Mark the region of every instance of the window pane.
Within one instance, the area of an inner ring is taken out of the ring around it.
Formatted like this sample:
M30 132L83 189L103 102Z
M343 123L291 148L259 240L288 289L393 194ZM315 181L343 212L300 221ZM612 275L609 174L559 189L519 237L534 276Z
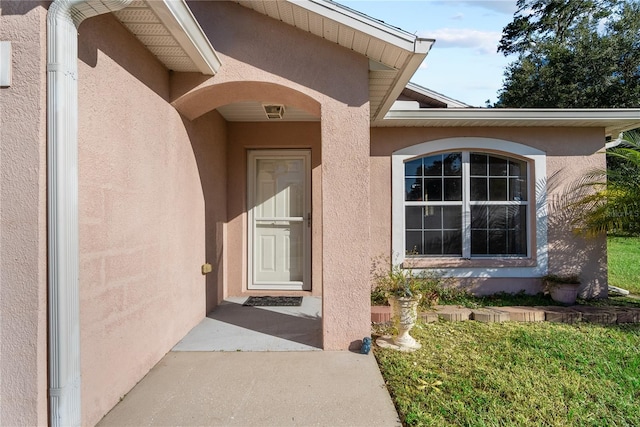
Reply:
M472 230L471 235L471 255L486 255L488 252L487 231L483 230Z
M444 181L444 200L449 201L462 201L462 182L461 178L445 178Z
M518 206L509 206L509 219L508 228L513 229L526 229L527 207L528 206L522 205Z
M509 159L509 175L511 176L522 177L526 177L526 162L518 160L513 159Z
M488 224L488 206L471 206L471 225L472 229L486 229Z
M461 153L451 153L445 156L444 161L444 176L462 176L462 158Z
M482 154L471 153L470 158L471 167L470 168L470 172L472 176L487 176L487 156Z
M527 201L527 196L526 179L520 178L509 178L509 200L516 201Z
M424 231L424 254L433 255L442 255L442 231Z
M442 206L443 212L443 229L453 229L460 230L462 227L462 221L461 217L462 211L462 206Z
M425 196L424 201L442 201L442 178L428 178L424 180L425 182Z
M506 231L499 231L491 230L489 233L489 254L494 255L502 255L507 254Z
M419 206L407 206L405 210L405 224L407 229L415 229L420 230L422 229L423 207Z
M443 249L442 251L443 255L451 255L462 256L462 234L460 230L456 231L443 231Z
M470 196L472 201L486 201L488 196L487 189L487 178L470 178Z
M522 229L510 230L508 232L508 237L509 237L507 242L508 246L508 254L513 255L526 256L526 228L520 228Z
M423 250L422 239L422 231L406 231L406 250L407 254L419 255L424 254Z
M431 156L423 158L424 170L424 176L442 176L442 155L434 155L436 156Z
M424 229L435 229L440 230L442 227L442 207L438 206L428 206L424 208Z
M491 206L487 208L489 212L488 219L488 229L494 229L503 230L507 228L507 208L504 206Z
M417 159L409 161L405 163L405 177L410 176L422 176L422 159L420 158L421 159Z
M422 183L422 178L405 178L405 201L421 201L423 196Z
M507 159L499 157L489 156L489 175L494 176L507 176Z
M499 178L489 178L489 200L494 201L507 201L507 179Z

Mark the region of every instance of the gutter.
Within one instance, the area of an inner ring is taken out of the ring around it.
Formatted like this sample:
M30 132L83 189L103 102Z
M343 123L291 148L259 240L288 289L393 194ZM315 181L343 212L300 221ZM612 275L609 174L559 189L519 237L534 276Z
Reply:
M49 382L50 426L81 426L81 393L79 291L78 168L78 145L77 28L85 19L125 8L133 0L54 0L47 13L47 112L48 232Z

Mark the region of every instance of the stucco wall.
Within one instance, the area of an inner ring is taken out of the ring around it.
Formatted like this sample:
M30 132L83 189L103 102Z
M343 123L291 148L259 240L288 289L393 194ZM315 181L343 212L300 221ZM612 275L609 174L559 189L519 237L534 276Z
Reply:
M606 246L606 236L587 239L576 235L568 224L565 213L552 202L558 200L571 182L588 170L605 166L605 155L597 152L604 148L604 131L597 128L397 128L372 128L371 133L371 177L372 255L389 254L391 250L391 153L402 148L428 141L454 137L480 137L500 139L524 144L546 152L548 204L549 271L555 273L579 272L583 281L582 296L606 296L607 277ZM497 278L468 280L461 282L477 293L491 293L500 291L515 292L523 289L529 292L537 292L541 290L540 280Z
M344 349L370 333L369 282L369 144L368 62L366 58L346 49L231 2L204 2L192 1L189 5L208 37L212 40L223 64L218 74L211 78L194 75L179 75L172 78L172 104L187 117L192 119L227 103L246 100L277 102L296 106L320 118L322 211L314 211L314 220L322 219L322 249L323 335L325 349ZM233 252L243 257L226 256L228 263L241 263L246 266L246 253L233 248ZM237 183L230 178L227 191L231 197ZM228 248L240 244L228 238ZM230 276L227 284L230 288L235 287ZM230 219L234 208L229 205ZM230 226L229 235L236 230ZM229 153L235 147L230 143ZM232 169L230 156L229 169L231 174ZM238 271L229 264L229 270Z
M47 338L46 201L46 130L45 123L46 83L45 79L46 55L45 23L46 9L38 2L22 2L0 1L0 40L12 42L13 84L7 88L0 88L0 401L0 426L47 425Z
M79 178L82 417L84 425L94 425L180 339L206 314L206 279L201 273L201 266L206 260L207 221L204 192L194 151L197 145L200 157L215 157L217 149L207 153L207 138L224 135L224 124L211 119L187 124L168 102L170 81L168 71L110 14L86 20L79 28ZM212 148L216 141L208 140Z

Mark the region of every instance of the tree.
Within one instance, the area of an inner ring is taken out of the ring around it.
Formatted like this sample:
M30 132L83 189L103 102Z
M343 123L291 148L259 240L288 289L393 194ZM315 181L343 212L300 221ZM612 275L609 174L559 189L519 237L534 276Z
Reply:
M625 133L622 143L617 147L607 150L608 168L589 172L567 192L567 207L571 209L574 226L589 235L593 235L603 232L608 232L620 235L631 235L640 236L640 132L635 131ZM615 163L617 167L611 167L611 163Z
M504 84L495 107L582 108L627 108L640 106L640 2L636 0L518 0L518 8L513 21L504 28L498 51L506 55L517 54L517 59L506 68Z

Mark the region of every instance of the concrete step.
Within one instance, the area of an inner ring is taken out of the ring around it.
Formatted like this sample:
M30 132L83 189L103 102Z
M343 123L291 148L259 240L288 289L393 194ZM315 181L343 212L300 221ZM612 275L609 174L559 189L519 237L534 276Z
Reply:
M508 312L510 317L510 321L527 322L536 322L545 321L545 311L534 307L516 306L512 307L499 307L500 310Z

